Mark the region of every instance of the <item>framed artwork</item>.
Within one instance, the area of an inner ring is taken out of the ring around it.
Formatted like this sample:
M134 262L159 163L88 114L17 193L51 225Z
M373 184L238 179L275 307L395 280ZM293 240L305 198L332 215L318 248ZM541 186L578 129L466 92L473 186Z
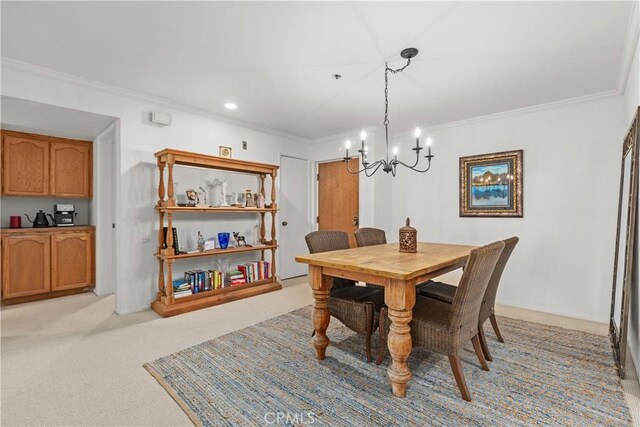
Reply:
M620 378L625 378L626 366L627 338L629 320L631 288L638 281L634 280L635 273L634 262L636 246L635 240L636 236L638 189L638 162L639 158L638 137L640 136L639 109L635 116L623 142L622 150L616 240L614 257L613 280L609 331L615 360Z
M522 172L523 150L505 152L463 157L459 158L460 188L460 217L523 217L522 199L523 195Z
M219 157L227 158L231 158L232 156L232 149L231 147L219 146Z

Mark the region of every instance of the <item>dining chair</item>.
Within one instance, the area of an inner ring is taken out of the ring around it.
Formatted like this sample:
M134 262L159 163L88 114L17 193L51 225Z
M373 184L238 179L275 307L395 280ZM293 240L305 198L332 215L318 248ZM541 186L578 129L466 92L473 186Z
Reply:
M372 358L371 351L371 338L379 323L378 314L384 302L384 290L378 288L359 286L352 280L334 277L328 300L328 306L330 315L336 318L350 329L357 333L365 336L365 351L367 362L371 362ZM315 231L306 235L305 238L310 254L350 248L347 232L335 231Z
M515 247L519 241L519 237L512 237L507 239L503 240L505 246L496 265L495 269L492 274L483 299L478 321L478 335L485 358L489 361L493 360L488 347L483 326L485 322L489 319L497 338L499 342L505 343L498 326L495 314L495 302L498 288L504 269ZM452 303L456 291L456 287L445 283L432 281L425 284L418 288L418 295L424 296L442 301L446 303Z
M413 317L410 325L413 347L427 347L431 350L447 354L458 387L464 400L471 401L471 395L467 386L459 354L467 343L471 341L482 369L488 371L488 366L479 343L477 322L484 294L499 257L505 245L501 240L494 243L472 250L467 261L460 283L450 304L434 299L417 295L413 311ZM388 332L390 324L388 318L380 319L380 326Z
M374 245L387 244L385 231L380 229L368 227L360 228L355 232L356 243L358 247L370 246Z

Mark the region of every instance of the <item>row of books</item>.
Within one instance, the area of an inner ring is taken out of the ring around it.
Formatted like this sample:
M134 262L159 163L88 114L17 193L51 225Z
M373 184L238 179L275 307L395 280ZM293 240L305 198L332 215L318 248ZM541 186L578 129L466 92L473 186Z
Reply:
M178 298L202 292L225 287L225 282L223 272L216 270L210 270L206 271L202 270L194 270L185 272L184 279L173 280L173 285L174 297Z
M238 265L238 270L242 275L246 283L249 283L257 281L266 279L271 277L271 269L270 262L266 261L255 261L253 262L242 265Z
M241 285L265 279L271 277L271 269L270 262L264 261L258 261L239 266L237 270L228 271L226 275L218 270L194 270L185 272L184 279L173 280L173 293L175 298L179 298L211 290Z

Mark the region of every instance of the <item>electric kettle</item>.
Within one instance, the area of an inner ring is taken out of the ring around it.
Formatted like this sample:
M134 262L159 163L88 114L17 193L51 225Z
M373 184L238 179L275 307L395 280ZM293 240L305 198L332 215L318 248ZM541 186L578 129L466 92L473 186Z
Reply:
M39 211L36 215L34 220L31 220L28 215L28 214L25 213L25 217L26 216L28 221L32 223L34 228L40 228L49 227L51 226L47 218L47 215L51 217L52 223L55 223L51 214L47 214L42 210L39 210Z

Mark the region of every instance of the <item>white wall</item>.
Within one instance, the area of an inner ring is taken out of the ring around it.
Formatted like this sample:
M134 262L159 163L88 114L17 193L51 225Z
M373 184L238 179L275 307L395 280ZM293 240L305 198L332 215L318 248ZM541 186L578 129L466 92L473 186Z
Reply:
M95 85L89 82L74 80L64 76L20 69L3 64L2 83L3 95L112 116L120 119L120 133L118 165L119 186L117 190L118 206L118 255L117 312L121 314L147 309L156 292L157 263L153 255L157 246L155 235L158 221L153 208L157 198L158 173L153 153L164 148L174 148L217 155L219 145L232 146L234 158L244 159L277 164L281 153L309 159L311 147L303 141L292 137L276 135L220 121L167 106L103 89L102 85ZM148 112L152 110L161 110L173 114L173 125L165 128L152 125L148 122ZM249 149L245 151L240 148L243 140L248 141Z
M617 96L472 123L428 130L434 141L434 160L431 172L421 175L401 169L392 183L392 223L397 230L408 215L421 240L480 245L515 235L521 239L506 270L498 296L498 303L602 322L608 322L619 177L619 145L622 122L622 98ZM459 156L524 149L524 218L459 218ZM413 137L406 135L396 138L396 143L408 148L413 142Z

